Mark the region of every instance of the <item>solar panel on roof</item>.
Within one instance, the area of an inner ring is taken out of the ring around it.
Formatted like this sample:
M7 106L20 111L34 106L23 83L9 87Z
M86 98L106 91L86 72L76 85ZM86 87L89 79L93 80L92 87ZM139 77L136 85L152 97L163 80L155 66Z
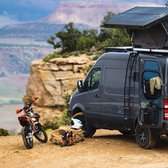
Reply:
M164 20L168 19L168 8L164 7L136 7L134 8L129 10L116 16L111 17L104 26L105 27L114 27L119 28L136 29L143 29L148 28Z
M139 48L155 48L159 49L161 48L168 49L168 8L164 7L136 7L118 15L112 17L106 22L104 26L107 27L121 28L125 28L129 30L132 41L133 46Z

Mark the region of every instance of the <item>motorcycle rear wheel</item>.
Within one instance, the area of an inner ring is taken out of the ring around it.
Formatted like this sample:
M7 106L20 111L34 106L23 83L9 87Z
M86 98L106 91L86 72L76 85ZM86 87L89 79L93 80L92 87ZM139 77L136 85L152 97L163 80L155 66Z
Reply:
M32 133L29 127L26 126L22 128L21 133L24 144L27 149L32 149L34 145Z
M34 133L35 138L40 142L42 143L46 143L48 141L48 137L46 132L42 126L41 129L37 132Z

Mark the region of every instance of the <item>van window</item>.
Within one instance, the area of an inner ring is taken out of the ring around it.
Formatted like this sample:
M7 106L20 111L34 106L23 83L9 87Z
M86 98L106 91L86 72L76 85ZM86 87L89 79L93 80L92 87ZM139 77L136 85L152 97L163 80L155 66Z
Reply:
M101 73L101 69L100 68L96 68L92 70L84 82L84 89L85 91L97 89L99 85L100 81Z
M105 69L104 80L105 93L110 94L124 94L124 89L125 75L126 71L125 73L125 69L122 69L110 68L111 67Z
M147 60L145 60L144 65L144 69L153 70L158 71L159 69L159 65L157 61Z

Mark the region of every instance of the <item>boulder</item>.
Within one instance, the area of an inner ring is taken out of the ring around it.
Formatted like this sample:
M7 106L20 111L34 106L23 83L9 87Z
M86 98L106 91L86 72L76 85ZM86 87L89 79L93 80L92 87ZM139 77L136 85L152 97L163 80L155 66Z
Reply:
M35 95L39 97L39 98L34 106L35 110L41 114L42 118L42 119L46 120L46 117L51 118L49 113L47 116L43 109L47 109L46 111L52 114L50 115L55 118L59 117L57 111L65 105L65 98L64 98L67 93L72 93L72 91L76 86L77 80L81 80L84 78L87 67L93 64L93 63L89 58L84 55L81 57L76 57L74 56L66 58L55 58L49 61L50 62L45 62L42 60L37 60L33 61L30 68L31 68L29 79L26 87L26 91L28 96L32 96ZM55 117L54 114L54 110L55 112Z

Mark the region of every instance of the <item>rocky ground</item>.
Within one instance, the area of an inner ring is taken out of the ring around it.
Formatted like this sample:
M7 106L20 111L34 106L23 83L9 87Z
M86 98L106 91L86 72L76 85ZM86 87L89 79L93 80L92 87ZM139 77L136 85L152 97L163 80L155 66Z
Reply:
M120 132L114 131L98 130L92 139L85 139L85 141L69 147L63 147L57 146L53 144L48 141L47 144L42 144L36 141L33 149L29 150L25 149L22 140L21 136L0 137L0 168L23 168L27 167L32 168L111 168L167 168L168 166L167 162L168 154L168 140L164 137L162 138L156 148L151 150L146 150L141 148L137 145L133 136L124 136L119 133Z

